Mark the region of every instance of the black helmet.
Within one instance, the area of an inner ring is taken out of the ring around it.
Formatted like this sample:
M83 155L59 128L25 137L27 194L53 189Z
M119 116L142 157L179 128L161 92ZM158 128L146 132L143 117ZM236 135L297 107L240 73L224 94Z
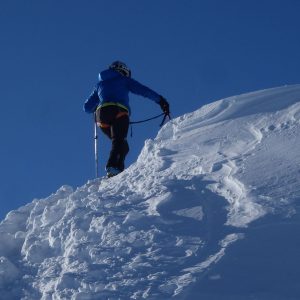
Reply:
M112 63L109 67L109 68L117 71L123 75L127 77L131 77L131 71L127 66L126 64L120 61L116 61Z

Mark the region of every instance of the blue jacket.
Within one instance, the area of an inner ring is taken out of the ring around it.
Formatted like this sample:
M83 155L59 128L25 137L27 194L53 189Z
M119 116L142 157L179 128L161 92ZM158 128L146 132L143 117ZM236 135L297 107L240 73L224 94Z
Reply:
M99 75L99 81L96 86L89 98L85 101L84 106L84 111L88 113L93 113L96 109L98 105L101 105L107 102L112 102L119 103L127 108L130 113L129 98L129 92L148 98L159 104L160 99L160 95L155 92L149 88L141 84L137 81L131 78L123 76L123 75L116 71L111 69L103 70Z

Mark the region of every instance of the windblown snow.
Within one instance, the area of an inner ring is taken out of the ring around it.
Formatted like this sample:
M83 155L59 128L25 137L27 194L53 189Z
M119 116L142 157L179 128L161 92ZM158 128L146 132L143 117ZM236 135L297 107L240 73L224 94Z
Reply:
M136 162L121 174L108 180L100 178L75 189L69 186L62 186L58 191L47 198L38 200L9 213L0 225L1 238L0 251L0 299L46 300L71 299L76 300L123 299L197 299L264 300L268 299L293 300L300 299L300 214L300 84L270 89L227 98L207 105L192 113L184 115L167 123L160 131L154 140L147 140L143 149Z

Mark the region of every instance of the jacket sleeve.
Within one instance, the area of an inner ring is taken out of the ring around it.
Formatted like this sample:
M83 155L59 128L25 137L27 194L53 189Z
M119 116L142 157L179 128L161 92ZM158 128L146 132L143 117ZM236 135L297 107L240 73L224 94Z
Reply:
M95 88L91 95L89 97L85 102L83 108L84 111L88 113L94 113L96 109L100 102L98 95L98 90L99 89Z
M130 92L134 93L135 94L140 95L144 97L148 98L156 102L157 103L159 103L161 96L154 91L147 87L143 85L137 81L131 78L130 77L128 83Z

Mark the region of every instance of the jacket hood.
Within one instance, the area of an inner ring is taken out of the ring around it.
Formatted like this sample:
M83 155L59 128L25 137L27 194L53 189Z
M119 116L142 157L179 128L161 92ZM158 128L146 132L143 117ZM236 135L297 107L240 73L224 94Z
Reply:
M110 69L107 69L99 73L99 81L104 80L106 80L122 76L124 76L120 74L120 73L114 70Z

